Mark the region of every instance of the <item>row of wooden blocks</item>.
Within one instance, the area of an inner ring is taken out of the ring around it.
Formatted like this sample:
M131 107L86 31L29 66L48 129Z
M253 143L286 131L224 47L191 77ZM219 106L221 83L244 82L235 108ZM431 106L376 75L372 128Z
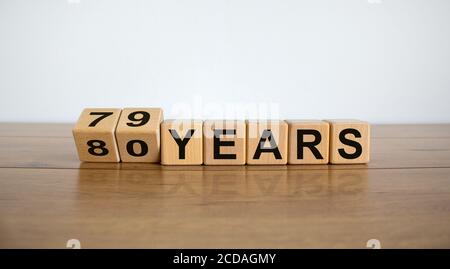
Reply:
M159 108L127 108L123 109L103 108L83 109L73 133L80 161L95 162L137 162L160 163L166 165L253 165L264 164L268 165L279 164L359 164L368 162L370 153L370 127L367 122L352 120L331 120L327 121L313 120L249 120L245 121L233 120L163 120L163 111Z

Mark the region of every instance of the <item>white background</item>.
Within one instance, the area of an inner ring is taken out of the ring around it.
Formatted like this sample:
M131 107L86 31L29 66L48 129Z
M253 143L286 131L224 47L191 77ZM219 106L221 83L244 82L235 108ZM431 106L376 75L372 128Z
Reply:
M356 118L378 123L450 122L450 0L311 0L307 1L289 0L178 0L143 1L59 0L50 1L28 0L0 0L0 121L43 122L74 122L84 107L163 107L166 118L193 117L208 118L233 115L290 118ZM245 107L250 113L245 113L233 111Z

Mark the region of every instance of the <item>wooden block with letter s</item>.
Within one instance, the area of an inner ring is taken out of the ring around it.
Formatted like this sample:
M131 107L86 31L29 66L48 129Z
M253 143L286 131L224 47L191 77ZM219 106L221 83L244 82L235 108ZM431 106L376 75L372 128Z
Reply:
M116 130L116 137L119 151L122 162L143 162L156 163L160 161L160 124L163 119L163 112L161 108L123 108Z
M327 164L329 160L329 123L324 121L316 120L288 120L287 122L289 126L289 155L288 164Z
M330 124L330 162L333 164L364 164L369 162L370 158L370 126L367 122L356 120L327 120Z
M115 136L115 130L121 113L121 109L111 108L87 108L82 111L78 121L72 131L80 160L90 162L119 162L120 158Z
M203 135L202 128L204 123L200 120L164 120L161 125L161 164L166 165L201 165L203 162Z
M244 165L246 162L246 125L244 121L234 120L206 120L203 125L203 133L204 165Z
M267 165L286 164L288 159L288 126L286 122L282 120L247 120L247 164L254 165L263 164Z

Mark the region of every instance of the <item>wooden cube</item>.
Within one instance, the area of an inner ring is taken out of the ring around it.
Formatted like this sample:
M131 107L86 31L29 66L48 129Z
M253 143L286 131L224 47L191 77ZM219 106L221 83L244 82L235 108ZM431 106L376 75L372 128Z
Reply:
M333 164L361 164L369 162L370 150L370 125L366 122L355 120L329 120L330 126L330 162Z
M116 137L119 151L122 162L146 162L153 163L160 162L160 125L163 119L163 113L161 108L125 108L122 111L116 130Z
M203 162L203 137L202 128L203 122L200 120L164 120L161 125L161 163L164 165L201 165Z
M72 131L80 160L90 162L119 162L120 158L115 136L115 130L121 113L121 109L109 108L89 108L83 110L78 121Z
M262 164L286 164L288 159L288 126L285 121L275 120L251 120L247 122L247 164L253 165Z
M288 164L327 164L329 160L329 125L326 121L312 120L308 121L304 120L291 120L287 122L289 126L289 153Z
M246 125L244 121L228 120L208 120L203 123L203 133L204 165L244 165L246 161L245 151L246 141Z

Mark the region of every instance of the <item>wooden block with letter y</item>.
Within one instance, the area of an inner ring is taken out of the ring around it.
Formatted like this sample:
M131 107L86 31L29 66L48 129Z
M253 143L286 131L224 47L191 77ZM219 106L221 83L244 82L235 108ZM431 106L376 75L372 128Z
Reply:
M249 120L247 123L247 164L264 164L268 165L273 164L286 164L288 159L288 126L286 122L281 120Z
M121 113L121 109L109 108L89 108L83 110L78 121L72 131L80 160L90 162L119 162L120 158L115 136L115 130Z
M160 124L163 119L163 113L161 108L123 108L116 130L116 137L120 155L122 162L144 162L155 163L160 161Z
M246 145L246 125L244 121L232 120L206 120L203 125L204 165L244 165L246 161L245 149Z
M203 122L200 120L164 120L161 125L161 163L164 165L201 165L203 162L203 135L202 128Z
M368 163L370 158L370 126L367 122L355 120L327 120L330 124L330 162L333 164L359 164Z
M329 123L318 120L288 120L289 130L289 155L288 164L327 164L329 160Z

